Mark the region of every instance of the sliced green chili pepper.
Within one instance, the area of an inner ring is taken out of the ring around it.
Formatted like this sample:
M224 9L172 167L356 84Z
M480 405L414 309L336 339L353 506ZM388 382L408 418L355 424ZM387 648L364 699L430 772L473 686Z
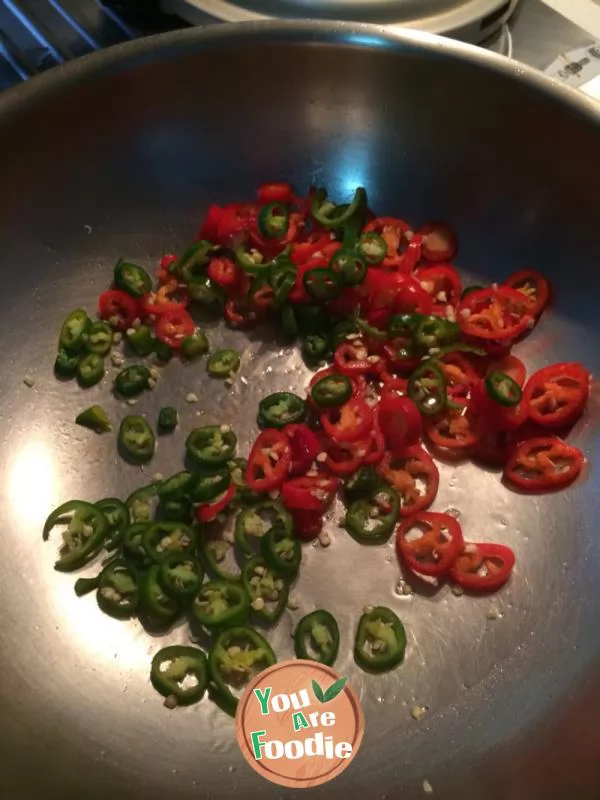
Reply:
M187 453L191 460L201 467L206 466L210 467L214 466L218 467L224 464L233 457L237 444L237 435L227 426L204 426L192 430L187 439L185 445Z
M219 579L227 581L236 581L240 579L240 570L234 557L234 550L232 542L225 539L225 527L229 524L229 520L224 524L218 521L205 524L200 531L198 538L198 549L205 567L210 574Z
M178 521L161 520L150 524L143 534L143 547L146 554L155 562L161 562L173 553L193 553L195 549L195 540L194 533L190 526Z
M158 429L160 433L169 433L175 430L179 422L178 413L174 407L168 406L160 409L158 417Z
M299 332L303 335L317 334L324 330L328 330L331 324L330 313L326 307L322 305L298 305L294 308Z
M154 687L165 699L165 706L172 709L178 706L188 706L200 701L204 695L207 687L209 678L207 660L204 652L197 648L176 645L163 648L155 655L152 661L150 677Z
M77 597L82 597L98 588L99 584L100 575L98 575L93 578L81 578L77 580L74 586L74 590Z
M349 378L340 374L332 374L320 379L315 383L311 390L311 396L313 400L319 408L327 408L340 406L346 403L350 398L352 394L352 384Z
M158 360L162 363L168 363L173 356L173 350L166 343L159 339L154 339L154 352Z
M235 259L238 265L244 270L253 274L258 274L267 271L268 265L264 261L263 256L255 249L247 249L246 245L242 244L234 250Z
M236 485L236 500L241 502L250 504L259 501L263 496L253 490L246 484L245 477L245 473L247 464L247 460L242 458L237 458L227 464L231 470L231 481Z
M123 548L124 552L141 559L148 557L143 544L144 535L150 526L150 521L133 523L127 526L123 533Z
M183 601L194 597L200 589L204 576L204 570L200 563L188 554L175 552L167 556L160 564L159 578L166 592L177 600Z
M81 309L76 309L68 315L62 325L59 337L59 347L71 353L78 352L84 349L85 341L85 337L89 330L91 322L85 311Z
M180 611L179 604L165 592L160 581L160 564L154 564L141 574L138 582L140 606L141 613L151 622L163 627L174 621Z
M113 386L114 390L119 396L127 398L137 396L148 388L148 382L151 377L151 374L148 368L142 365L133 365L122 370L115 378Z
M250 556L256 554L258 549L258 543L264 535L275 528L279 528L291 536L293 529L292 517L282 504L276 501L266 500L259 503L252 507L240 511L235 521L235 542L243 553Z
M266 238L278 238L284 235L288 231L289 225L289 212L283 204L276 202L263 206L260 210L257 219L257 226L261 235Z
M337 322L333 329L333 344L334 350L340 344L345 342L348 336L359 332L358 326L355 320L349 319Z
M309 334L303 338L301 347L303 355L307 362L314 362L324 359L331 351L331 343L329 335L325 332L314 334Z
M301 563L302 553L300 542L294 533L281 526L274 525L261 539L261 553L268 566L281 576L292 577L298 572Z
M448 344L457 339L460 334L460 328L457 324L436 316L425 316L416 326L414 330L414 342L418 347L427 348L440 347Z
M191 608L192 615L198 623L210 629L243 625L250 614L250 605L248 596L241 583L230 581L212 581L203 585L200 589Z
M301 619L294 632L294 643L296 658L316 661L329 666L333 666L338 654L340 637L339 630L336 620L328 611L317 609Z
M239 690L246 684L250 682L255 675L276 663L276 657L270 645L258 632L251 628L240 626L226 629L220 633L209 653L208 661L210 676L213 686L210 697L226 712L234 717L239 699L232 693L232 685Z
M341 277L330 269L318 267L305 272L303 276L303 282L306 290L311 297L319 302L325 302L333 300L340 295L344 287L344 283Z
M346 249L342 249L335 252L330 261L328 269L341 276L343 283L348 286L355 286L361 284L365 279L367 272L367 264L361 255Z
M187 471L181 471L160 482L157 493L160 498L171 499L180 499L187 495L188 491L193 479L192 473Z
M314 195L311 207L311 214L315 220L325 227L334 229L343 227L356 213L367 206L367 197L365 189L359 186L356 190L351 203L347 206L343 212L336 214L336 206L332 203L326 201L327 193L325 189L319 189Z
M183 356L190 359L203 355L209 351L209 342L205 333L198 328L191 336L187 336L182 340L180 350Z
M235 350L229 349L222 349L211 355L207 362L207 372L211 377L220 378L225 378L229 377L239 369L240 363L240 356Z
M118 444L123 457L137 464L149 462L153 457L155 450L155 437L152 430L143 416L135 415L130 415L123 418L120 427L118 437Z
M363 670L377 673L387 671L399 665L403 660L406 647L406 634L403 624L394 612L385 607L377 606L360 617L355 640L354 657L356 662Z
M259 403L258 422L260 426L267 427L271 427L280 429L289 424L302 422L305 418L307 413L307 409L305 401L295 394L288 392L277 392L262 399Z
M54 568L60 571L71 571L81 567L100 550L109 531L109 525L105 516L100 509L90 503L83 501L74 500L65 503L53 511L46 520L43 530L43 539L47 540L52 529L58 524L68 525L62 536L63 541L60 550L60 557L55 563Z
M107 520L109 529L105 549L110 550L115 549L121 542L124 530L129 525L129 511L126 505L122 501L117 498L105 498L95 503L96 507L103 513Z
M104 356L109 352L113 342L113 331L110 325L103 321L93 321L89 327L88 331L84 336L86 351Z
M97 384L104 377L105 371L103 357L95 353L89 353L80 360L77 367L77 378L80 385L87 388Z
M162 515L166 520L183 522L188 524L192 521L193 511L193 507L191 501L186 498L178 499L166 499L161 504L161 509Z
M137 298L141 297L151 291L152 287L152 280L149 274L141 267L135 264L119 259L114 269L114 280L115 286L133 297Z
M282 307L280 316L281 326L284 336L289 339L294 339L298 334L299 330L296 316L294 308L289 304L285 303Z
M178 261L173 264L170 270L180 277L183 281L189 284L200 274L202 270L208 263L215 247L212 243L206 240L202 240L190 246L183 254Z
M94 405L81 412L75 419L75 423L83 427L89 428L97 433L103 433L111 430L111 423L105 410L100 405Z
M381 263L387 254L387 246L385 240L380 235L375 232L364 232L360 237L358 245L358 249L361 254L367 263L372 265Z
M364 497L371 494L382 482L373 466L361 466L346 482L344 488L345 494L352 499L356 499Z
M296 266L290 262L284 262L270 269L269 281L274 293L272 308L279 309L283 306L295 284L297 271Z
M125 334L127 342L131 347L135 354L141 357L145 357L154 352L157 340L154 339L150 327L146 325L138 325L140 327L128 329Z
M215 499L227 489L231 482L231 472L228 466L224 466L210 471L207 470L194 474L187 489L187 493L193 503L200 503L209 502Z
M64 349L62 348L58 351L54 365L55 374L60 377L67 378L71 378L76 375L79 362L80 356L76 354L70 354Z
M430 363L430 361L439 360L445 355L452 352L465 352L482 357L487 355L486 351L482 348L467 344L463 344L458 342L439 348L438 352L424 363Z
M445 408L447 400L445 379L440 369L428 361L417 368L411 375L408 382L408 394L423 415L435 415Z
M207 311L214 314L221 314L224 308L227 299L227 295L221 287L212 281L206 275L195 277L188 283L188 292L192 300L199 304Z
M354 500L348 507L345 520L345 527L352 537L361 543L368 544L380 544L386 542L390 537L399 518L400 498L396 491L390 487L381 484L371 490L367 497Z
M389 316L387 326L388 334L391 338L412 336L415 328L422 320L429 318L425 315L414 313L402 313Z
M118 619L124 619L133 615L137 609L139 597L136 572L127 561L121 559L112 562L103 569L99 577L99 583L97 593L97 602L103 612Z
M518 404L522 397L522 391L518 383L508 375L499 371L494 371L486 377L485 382L486 389L489 396L494 402L506 407L512 407Z
M285 609L289 593L289 582L280 574L271 568L262 556L254 556L247 561L242 569L242 582L250 598L252 609L259 617L269 624L274 624L282 615Z
M135 490L128 497L125 502L130 514L130 520L132 523L141 522L146 522L152 519L153 513L153 507L155 504L159 489L162 484L161 480L155 480L149 484Z
M363 333L371 339L382 340L382 341L388 339L388 333L372 325L365 320L359 317L356 318L357 325L361 332Z

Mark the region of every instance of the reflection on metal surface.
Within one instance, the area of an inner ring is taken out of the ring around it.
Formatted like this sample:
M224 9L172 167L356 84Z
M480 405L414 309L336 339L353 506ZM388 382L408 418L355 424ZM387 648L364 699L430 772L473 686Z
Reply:
M11 506L12 517L24 526L41 529L48 514L48 509L60 498L61 483L58 468L51 448L40 436L19 445L15 455L9 462L8 491L8 501Z
M282 347L260 333L248 335L209 325L212 346L232 346L244 353L239 378L231 389L207 380L203 364L168 364L156 390L145 394L135 408L154 423L161 405L177 405L182 423L174 436L161 437L153 464L143 471L117 459L114 435L99 437L73 425L81 408L100 401L115 422L130 410L111 395L112 368L103 384L86 391L51 376L58 327L65 314L80 304L92 310L118 256L125 255L152 270L164 251L180 250L193 238L208 203L250 198L260 180L290 178L303 190L312 181L346 197L353 181L366 183L375 210L404 216L414 225L432 217L449 219L462 237L458 265L482 281L501 280L509 270L528 265L544 270L556 290L554 307L521 348L530 370L549 361L580 359L599 375L597 286L600 243L593 214L600 177L597 155L600 115L593 104L517 64L477 49L410 32L397 37L368 26L298 24L219 27L133 43L32 82L0 101L0 238L3 255L0 479L4 488L0 564L0 649L7 654L0 686L0 788L7 797L153 800L166 797L275 800L283 795L248 770L234 744L233 725L207 699L197 707L168 712L147 681L151 657L164 643L188 640L186 625L159 637L103 616L92 597L74 598L73 577L52 571L57 542L41 543L42 518L61 500L127 494L158 470L165 475L180 469L186 435L196 424L233 423L244 453L254 435L258 399L271 390L303 388L307 373L295 348ZM342 633L338 668L359 691L366 715L366 738L355 766L333 786L334 796L420 798L425 778L449 800L489 800L491 779L495 800L598 797L597 742L598 695L585 680L600 671L599 595L600 541L595 530L600 504L596 467L600 462L598 406L572 436L593 460L590 475L563 494L534 498L507 492L496 473L467 464L444 465L436 510L459 509L466 537L505 542L516 550L519 565L509 586L494 598L455 597L446 585L435 592L415 583L413 594L397 593L400 574L392 544L365 549L339 528L340 506L332 510L329 548L306 546L295 594L300 605L267 634L280 658L292 656L291 632L302 615L320 605L335 613ZM410 635L406 662L397 672L366 677L353 665L351 650L356 621L364 604L380 602L398 611ZM177 145L148 148L149 139L164 143L165 119ZM356 35L385 40L386 48L347 41ZM416 704L430 710L417 724L409 712ZM27 371L37 379L32 390L21 383ZM200 397L197 405L182 402L190 390ZM318 799L331 797L332 787L312 793ZM273 62L287 78L273 82ZM149 159L161 159L161 169L149 169ZM568 146L569 159L556 158Z

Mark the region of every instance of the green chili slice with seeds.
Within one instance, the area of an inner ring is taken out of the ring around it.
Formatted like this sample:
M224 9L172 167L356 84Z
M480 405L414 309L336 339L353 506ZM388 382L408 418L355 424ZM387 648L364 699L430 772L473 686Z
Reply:
M248 595L240 582L215 580L204 584L200 589L191 608L192 615L198 623L209 629L220 628L242 625L246 622L250 613L250 604Z
M360 618L356 634L354 650L354 658L359 667L366 671L378 673L390 670L399 665L403 660L406 647L406 634L403 624L394 612L385 607L377 606L367 612Z
M133 263L119 259L114 269L114 280L115 286L135 298L139 298L151 291L152 287L152 280L149 274L141 267Z
M178 706L188 706L200 701L204 695L208 685L209 676L207 660L203 651L197 648L187 646L173 645L161 649L152 660L150 675L151 682L158 693L165 697L165 706L172 709Z
M121 453L126 459L138 464L149 462L153 457L155 450L155 437L152 430L143 416L135 415L130 415L123 418L120 427L118 437L118 443Z
M191 460L200 467L217 467L223 465L234 456L237 443L237 438L234 432L228 427L225 431L219 426L205 426L192 430L185 443L186 451Z
M339 628L335 618L327 611L318 609L301 618L294 632L294 643L296 658L316 661L329 666L333 665L338 655L340 638Z
M232 373L236 373L240 365L240 356L235 350L229 349L223 349L216 352L210 356L207 362L207 372L211 377L218 378L229 378Z

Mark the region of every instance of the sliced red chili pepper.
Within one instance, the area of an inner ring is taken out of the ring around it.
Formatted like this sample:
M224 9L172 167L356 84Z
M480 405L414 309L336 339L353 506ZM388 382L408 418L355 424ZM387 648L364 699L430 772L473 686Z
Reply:
M332 500L338 486L338 481L334 478L322 475L296 477L284 483L281 492L281 498L285 507L291 510L318 511L322 515Z
M371 373L377 374L385 369L386 364L384 359L379 355L370 355L363 341L357 340L342 342L336 349L334 355L334 363L337 370L343 374L351 377Z
M291 424L283 427L283 433L287 435L290 441L291 449L290 475L302 475L311 467L317 455L321 452L321 448L319 440L315 433L306 425L302 424Z
M515 406L507 407L495 402L490 396L486 387L485 380L479 379L471 388L470 404L474 411L484 417L488 426L501 430L514 430L524 423L528 417L529 403L524 396Z
M314 540L320 533L322 529L323 521L322 513L319 511L315 511L296 509L289 510L293 520L295 532L299 539L306 542Z
M525 295L529 312L532 316L538 316L546 306L550 298L550 287L548 282L538 271L531 269L526 269L514 273L505 281L505 285Z
M399 492L402 500L400 515L405 517L429 507L434 500L439 486L439 472L431 456L419 444L407 448L401 456L387 452L377 469L378 473ZM425 482L425 487L422 491L418 482Z
M460 408L448 407L440 414L433 417L427 417L424 421L425 432L430 442L437 447L457 451L464 451L471 448L478 441L479 432L476 426L477 415L465 404Z
M408 223L401 219L390 217L378 217L367 223L364 228L364 233L375 232L382 236L387 246L387 253L382 262L383 268L395 268L399 256L399 252L405 233L411 229Z
M126 292L119 290L109 290L102 293L99 298L99 316L110 323L111 327L119 331L124 331L131 327L132 322L137 316L139 312L139 307L137 301Z
M542 437L526 440L517 446L507 461L504 471L505 479L518 488L528 492L540 492L556 490L572 483L580 473L585 460L581 451L577 448L567 444L557 437Z
M411 373L421 364L421 357L412 355L412 342L408 339L396 338L389 342L384 344L383 351L390 369L407 374Z
M347 446L345 447L332 443L328 446L327 453L327 458L324 463L326 468L337 477L348 477L358 470L362 463L369 443L361 442L354 447Z
M178 261L178 257L174 254L165 254L161 259L159 263L159 268L156 273L158 281L161 285L169 282L173 280L173 276L169 269L172 265Z
M184 338L193 334L196 328L194 321L185 309L162 313L159 317L156 324L156 336L172 348L179 348Z
M250 452L245 473L245 481L250 488L258 492L267 492L279 488L287 478L291 459L291 447L288 437L281 431L269 427L261 433L256 440Z
M450 574L453 580L465 590L473 592L493 592L499 589L508 581L515 564L515 554L510 548L503 545L483 543L466 543L451 569Z
M419 268L415 275L421 287L432 299L434 313L443 313L448 305L455 307L459 304L462 290L460 276L454 267L448 264L442 264L434 266Z
M422 421L421 416L415 404L410 398L398 396L390 393L381 396L378 415L381 429L388 448L392 454L401 454L406 448L418 443L422 432Z
M321 414L320 418L325 433L336 443L354 442L363 438L370 429L373 422L373 411L364 400L354 397L342 406L328 409Z
M456 235L449 225L443 222L435 221L422 226L418 231L423 237L423 256L430 261L450 261L454 259L458 249L458 241Z
M208 504L203 504L198 507L196 511L196 518L201 522L208 522L214 520L220 512L224 510L230 502L234 499L236 492L236 485L232 482L227 490L219 497L214 501Z
M294 195L290 183L280 182L269 183L261 184L258 189L258 200L260 205L263 205L275 202L288 203L292 202Z
M466 335L480 339L488 339L497 342L504 342L517 337L530 327L533 317L530 313L527 306L527 300L523 294L506 286L492 287L472 291L462 300L457 318L462 330Z
M265 284L257 289L253 294L251 300L253 307L257 309L259 312L263 313L269 310L273 303L275 295L274 289L269 284Z
M380 422L380 413L381 403L379 409L375 408L373 425L370 436L367 443L367 450L363 458L363 463L369 465L374 465L380 463L384 456L386 448L386 440Z
M437 363L437 365L444 376L448 393L453 398L466 398L471 388L479 379L479 375L475 367L468 357L461 353L455 351L445 354Z
M526 368L522 361L517 357L511 354L507 354L499 358L495 358L487 365L486 375L496 372L500 372L505 374L512 378L521 388L524 386L526 377Z
M187 294L181 290L176 280L172 279L163 285L155 292L150 292L142 297L140 302L143 310L146 315L159 315L171 312L184 310L187 306L189 302L189 298ZM174 295L178 299L172 299Z
M216 236L216 240L223 244L228 244L232 238L251 229L255 225L258 212L258 207L253 204L229 204L223 208L217 227Z
M219 223L223 214L224 209L220 206L214 203L209 206L206 217L197 235L197 240L201 240L205 239L211 241L216 241L218 237L218 231Z
M351 317L357 312L361 305L361 296L360 287L346 287L341 295L328 303L328 308L333 317L344 318Z
M227 301L225 308L225 318L233 327L240 328L247 328L252 326L258 321L258 315L256 310L249 309L245 305L245 301L240 301L236 298L231 297Z
M524 397L528 404L530 419L542 427L554 429L572 424L582 413L587 402L589 393L590 374L580 363L559 363L541 369L531 376L524 389Z
M310 259L318 254L323 255L322 249L331 243L330 234L318 232L311 234L312 239L308 241L294 243L291 247L290 257L293 263L297 265L301 265L306 263Z
M463 549L464 543L461 526L455 517L445 513L429 512L419 512L399 524L396 535L396 543L398 555L401 561L413 571L424 576L438 577L448 573Z
M387 395L403 397L406 397L408 392L408 379L394 375L388 372L382 372L380 378L382 382L381 395L382 401Z
M231 290L235 288L238 282L239 273L237 265L230 259L225 257L218 257L211 260L208 267L208 274L209 278L227 290Z
M475 419L475 426L477 439L470 451L471 458L491 466L503 466L507 461L515 446L515 431L502 431L488 424L483 416L479 415Z
M417 266L422 256L423 237L419 234L413 234L403 255L395 259L384 259L383 266L395 269L405 275L410 275Z

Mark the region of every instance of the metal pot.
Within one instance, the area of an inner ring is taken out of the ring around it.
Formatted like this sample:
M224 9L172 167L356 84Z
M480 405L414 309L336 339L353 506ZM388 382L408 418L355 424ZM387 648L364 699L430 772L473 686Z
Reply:
M154 266L160 254L189 243L208 202L250 197L261 180L288 178L300 187L321 183L342 199L360 183L368 187L371 207L415 221L448 218L462 237L458 263L476 279L493 281L529 264L542 270L553 282L556 303L521 349L530 369L551 361L579 360L600 373L598 294L600 254L597 214L600 179L600 112L596 106L522 66L467 46L417 33L393 35L379 28L350 24L262 24L193 30L134 42L53 71L0 98L0 240L2 244L0 462L2 538L0 565L1 646L0 787L6 796L29 798L292 797L249 771L234 743L233 724L206 702L188 711L167 712L148 683L149 658L162 645L134 624L120 624L102 615L91 598L76 600L69 577L52 572L56 544L42 545L41 526L50 509L64 499L123 495L149 478L117 459L113 437L97 438L72 424L77 411L100 400L116 421L126 413L104 385L88 392L55 382L52 372L57 331L64 314L82 304L92 310L119 254ZM495 474L467 464L443 466L437 509L458 508L468 538L504 541L517 551L518 570L509 587L494 598L456 597L448 590L402 598L393 592L399 575L392 547L364 549L333 528L330 550L308 550L297 590L302 608L287 615L271 638L281 658L290 657L289 633L300 615L320 604L337 614L342 630L342 656L337 666L359 691L366 714L366 739L354 765L333 784L314 791L314 797L421 797L426 778L438 797L472 800L599 797L597 716L600 710L600 599L598 399L594 396L589 414L571 436L590 457L589 476L566 492L534 499L507 492ZM171 364L159 389L139 403L154 422L158 407L176 401L182 412L181 432L161 445L153 469L167 474L180 468L184 434L200 419L234 422L243 447L252 439L256 403L267 387L300 387L305 377L296 353L215 329L211 337L247 349L243 381L230 390L205 383L203 369ZM396 608L411 636L405 665L383 678L362 675L350 657L353 628L364 604L380 602ZM198 393L201 405L181 408L186 390ZM408 713L415 703L430 711L418 724ZM186 629L178 628L169 640L186 641ZM36 380L32 389L22 383L27 373Z

